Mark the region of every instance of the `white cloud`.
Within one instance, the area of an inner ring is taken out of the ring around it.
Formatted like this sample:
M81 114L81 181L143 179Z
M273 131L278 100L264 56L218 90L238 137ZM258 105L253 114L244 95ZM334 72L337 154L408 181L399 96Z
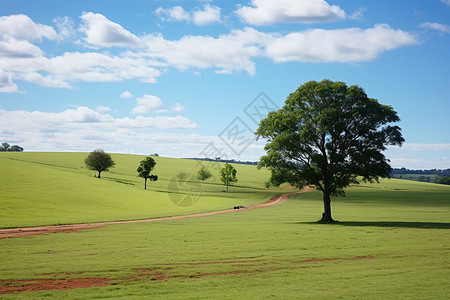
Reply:
M175 112L182 112L186 110L186 108L182 105L178 103L176 103L175 107L172 108L172 111Z
M125 29L120 25L111 21L101 14L97 14L90 12L84 12L80 17L85 24L79 29L86 34L85 41L91 45L105 47L134 47L138 45L140 40L138 37Z
M85 106L56 113L52 113L36 111L32 112L24 111L7 111L0 108L0 127L6 139L16 141L28 150L79 151L89 151L100 146L117 147L126 143L132 143L138 152L138 143L146 141L141 147L145 148L150 145L148 141L160 130L196 129L198 125L193 121L182 116L160 116L148 117L138 116L134 118L115 118L108 114L99 113ZM167 136L167 133L159 133L160 137ZM22 122L13 122L19 118Z
M127 90L123 92L120 96L122 98L130 98L135 97Z
M202 9L197 7L189 12L185 11L181 6L176 6L165 9L160 7L154 12L164 21L179 21L192 22L196 25L200 26L221 22L221 8L214 5L205 4Z
M12 80L12 75L7 73L0 69L0 93L9 93L18 92L18 87Z
M394 167L405 167L411 169L431 169L435 168L440 169L450 168L450 160L446 158L450 152L450 143L436 143L432 144L420 143L404 143L401 148L392 146L388 146L387 152L387 156L391 161L391 165Z
M29 42L25 40L18 40L13 37L4 36L0 41L0 58L18 59L39 57L42 56L42 52L40 48Z
M16 39L23 40L35 40L40 41L44 37L51 40L56 40L58 36L55 30L50 26L39 24L34 23L28 16L21 14L19 15L4 16L0 17L0 36L7 36L12 37Z
M206 3L203 10L199 9L195 9L192 14L192 19L195 25L205 25L210 24L217 23L221 21L221 15L220 17L221 9L218 7L213 5L207 4Z
M261 56L262 52L261 43L271 36L260 32L252 28L246 28L242 30L233 30L228 34L221 35L217 38L206 36L185 36L178 40L173 41L164 39L162 36L147 37L148 51L156 58L162 59L169 65L182 70L193 68L205 69L208 68L219 68L220 70L245 71L252 75L255 74L255 66L252 58Z
M139 114L139 115L151 113L157 113L155 114L164 113L168 113L173 112L177 113L185 111L187 109L179 103L176 103L174 107L171 109L164 108L164 103L159 97L151 95L144 95L136 100L136 105L131 112L133 114Z
M420 24L420 27L423 28L435 30L439 32L441 34L450 34L450 26L448 25L440 24L438 23L427 22Z
M177 40L167 40L160 34L150 34L139 37L101 15L87 12L81 16L83 40L91 47L117 47L126 49L117 55L93 49L89 52L68 52L51 57L46 57L41 49L27 40L20 39L27 35L18 29L13 35L0 35L0 65L7 78L4 74L2 92L18 91L15 80L22 80L49 87L72 88L76 82L118 82L126 80L138 80L142 82L154 83L161 73L171 67L183 70L213 69L218 74L229 74L244 71L251 75L256 74L255 58L267 57L276 62L358 62L372 60L383 52L403 46L419 43L415 36L407 32L393 29L386 25L377 25L370 29L353 28L333 30L314 29L289 33L285 35L275 32L262 32L250 27L233 30L217 37L200 35L186 35ZM14 21L37 26L34 31L28 38L37 39L44 37L58 38L56 33L43 25L33 23L27 16L5 19L8 26ZM63 18L58 21L61 27L70 27L68 19ZM70 35L70 28L66 34L60 29L61 37Z
M450 160L445 158L439 159L435 159L413 158L395 158L391 159L391 166L394 168L400 168L405 167L409 169L446 169L450 168Z
M153 62L140 58L123 57L107 54L92 52L67 52L60 56L56 56L50 59L42 56L30 58L26 57L11 59L7 57L0 57L0 64L5 70L13 72L16 78L44 86L52 87L71 88L73 82L116 82L131 79L137 79L143 82L154 83L161 73L160 71L151 66Z
M370 29L353 28L332 30L314 29L292 33L279 37L267 46L267 55L276 62L286 62L290 61L307 62L344 62L348 63L374 60L380 53L407 45L413 45L418 43L417 39L409 33L399 30L395 30L384 24L379 24Z
M74 23L72 19L66 16L64 17L56 17L53 21L55 25L58 29L58 36L60 40L69 39L75 36L76 35L76 31L74 28Z
M136 114L146 114L151 112L154 110L163 106L163 104L162 100L158 97L151 95L143 95L143 96L139 98L136 100L137 104L137 106L133 109L131 113Z
M441 0L441 2L449 6L450 6L450 0Z
M180 6L170 7L172 8L163 9L162 7L158 7L155 12L164 21L190 21L191 19L190 15Z
M313 23L334 21L344 19L346 18L346 14L339 6L333 5L330 6L325 0L280 0L276 1L270 0L251 0L251 6L240 6L236 12L241 18L245 22L252 25L268 25L279 22L286 23Z
M111 108L104 106L97 106L95 110L100 113L106 113L112 110L111 109Z

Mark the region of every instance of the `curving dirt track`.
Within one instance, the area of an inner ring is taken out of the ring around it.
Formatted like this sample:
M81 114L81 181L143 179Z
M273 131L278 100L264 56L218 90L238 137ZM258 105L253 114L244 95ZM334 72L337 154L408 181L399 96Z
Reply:
M104 222L79 224L61 225L49 226L31 227L4 229L0 229L0 239L18 237L64 232L73 232L104 227L110 225L133 223L139 223L152 222L181 219L188 218L192 218L236 212L267 207L285 202L290 195L312 191L314 189L310 187L306 187L303 189L296 192L278 195L275 196L270 200L266 202L249 206L244 209L231 209L209 212L186 215L169 217L145 219L137 220Z

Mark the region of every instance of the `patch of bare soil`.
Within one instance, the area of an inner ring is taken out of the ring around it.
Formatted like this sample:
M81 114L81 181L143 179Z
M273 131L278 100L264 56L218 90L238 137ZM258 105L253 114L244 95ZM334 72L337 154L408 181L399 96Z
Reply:
M251 263L261 261L259 260L244 260L240 261L220 261L202 262L195 262L177 263L168 263L164 265L201 265L220 264L240 264Z
M302 263L319 262L329 261L346 260L355 260L370 259L374 259L377 257L371 256L356 256L358 257L344 258L327 258L315 259L311 259L299 261L294 261L294 263Z
M236 212L246 210L262 208L282 203L288 200L288 196L295 194L308 192L314 189L310 187L306 187L300 191L284 194L274 196L272 199L266 202L249 206L244 209L230 209L218 211L171 217L146 219L138 220L120 221L92 223L65 225L48 226L34 227L16 228L6 229L0 229L0 239L7 238L20 237L44 234L67 232L65 233L76 232L82 230L94 229L104 227L110 225L132 223L154 222L159 221L174 220L188 218L192 218Z
M208 276L213 276L226 275L237 274L241 274L250 273L250 271L246 270L238 270L236 271L223 272L213 273L202 273L191 275L176 276L174 277L191 278L198 278Z
M4 280L0 281L0 294L12 294L21 292L25 292L47 290L57 290L74 289L81 288L100 287L104 287L108 286L110 279L104 278L73 278L69 279L39 279L17 280Z

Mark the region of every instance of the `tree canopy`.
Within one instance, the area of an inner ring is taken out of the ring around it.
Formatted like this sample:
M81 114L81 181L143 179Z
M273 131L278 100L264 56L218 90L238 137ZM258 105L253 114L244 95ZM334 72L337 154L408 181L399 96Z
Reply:
M226 192L228 192L228 189L229 185L234 185L232 184L238 181L238 180L236 177L237 171L231 164L225 163L225 165L223 169L221 169L220 174L220 178L222 182L226 185Z
M389 162L382 152L388 144L401 146L404 141L399 127L391 124L399 121L399 117L391 106L381 104L375 99L369 98L361 87L355 85L349 86L342 82L324 80L320 82L311 81L304 84L288 96L283 107L279 111L270 112L266 118L261 121L256 133L259 138L267 138L266 155L261 158L258 168L267 167L272 171L271 182L277 185L287 182L300 188L306 185L313 185L323 193L324 210L322 221L333 222L331 214L331 196L345 196L344 189L353 183L358 183L357 176L371 182L381 177L389 177L391 170Z
M211 172L209 172L203 165L198 172L197 175L197 179L202 181L206 180L212 176Z
M436 180L436 183L448 185L450 185L450 176L443 176L445 177L441 177Z
M88 169L93 170L98 172L98 178L100 178L100 176L101 172L106 171L115 166L115 162L111 158L110 154L106 153L105 153L103 149L95 149L94 151L90 152L90 154L86 157L85 162L86 165Z
M147 180L155 181L159 180L157 175L150 175L151 171L155 168L156 162L152 157L146 157L144 160L140 161L140 163L137 169L139 176L145 179L145 183L144 188L146 189L147 184Z
M1 146L0 145L0 150L1 152L5 151L16 152L22 152L24 149L18 145L9 146L11 145L10 144L6 142L3 142Z

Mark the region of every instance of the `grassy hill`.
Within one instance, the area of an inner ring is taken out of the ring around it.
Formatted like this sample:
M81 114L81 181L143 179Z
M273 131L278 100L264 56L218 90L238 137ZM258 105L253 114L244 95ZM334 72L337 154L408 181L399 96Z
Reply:
M450 271L450 186L393 179L382 180L380 184L362 184L348 189L346 198L332 199L333 217L341 222L334 224L317 224L322 208L321 194L317 192L296 195L282 204L257 210L242 211L238 213L152 223L125 224L74 233L62 233L0 240L0 288L17 286L25 289L46 280L58 284L85 278L106 280L109 286L78 289L23 292L13 295L0 295L5 299L97 299L101 298L138 299L448 299ZM99 181L79 166L85 154L29 154L30 160L13 161L29 166L33 165L55 181L64 173L80 186L86 184L84 190L98 189L102 192L110 189L109 198L124 197L127 201L118 201L108 210L118 213L132 201L138 204L143 202L127 198L128 193L135 195L147 195L159 204L157 195L167 195L167 185L162 181L150 186L154 191L141 191L142 181L131 172L141 157L122 155L113 155L118 167ZM271 193L259 187L267 176L246 168L237 170L239 175L249 171L249 181L241 177L239 184L251 186L246 188L233 188L230 194L221 193L223 186L207 185L205 198L197 202L204 209L211 209L217 201L222 204L240 201L259 201ZM160 169L155 170L168 182L173 173L193 168L195 162L157 158ZM86 206L93 205L99 210L105 205L86 192ZM68 203L60 200L53 210L62 213ZM34 155L48 156L48 161L41 157L38 163L30 163ZM78 162L66 163L66 155L80 158ZM172 207L172 212L182 212L182 208ZM55 193L50 189L46 195L50 197ZM10 158L2 157L1 165ZM61 180L56 186L68 182ZM20 193L33 195L25 190ZM164 163L169 166L162 171ZM52 182L47 188L53 189Z
M256 166L235 165L239 181L229 194L221 192L225 190L218 177L219 169L223 167L223 163L210 163L190 160L154 157L157 163L155 171L160 180L148 184L148 189L144 191L144 180L137 176L136 168L145 156L118 154L111 154L117 165L109 172L102 173L102 179L94 178L95 172L86 169L83 162L88 153L12 153L2 152L0 156L0 206L0 228L12 227L124 220L178 215L229 208L235 205L247 205L266 201L278 192L266 190L263 183L269 179L268 170L256 170ZM202 184L194 177L202 164L209 167L214 176ZM183 179L175 179L181 172Z

